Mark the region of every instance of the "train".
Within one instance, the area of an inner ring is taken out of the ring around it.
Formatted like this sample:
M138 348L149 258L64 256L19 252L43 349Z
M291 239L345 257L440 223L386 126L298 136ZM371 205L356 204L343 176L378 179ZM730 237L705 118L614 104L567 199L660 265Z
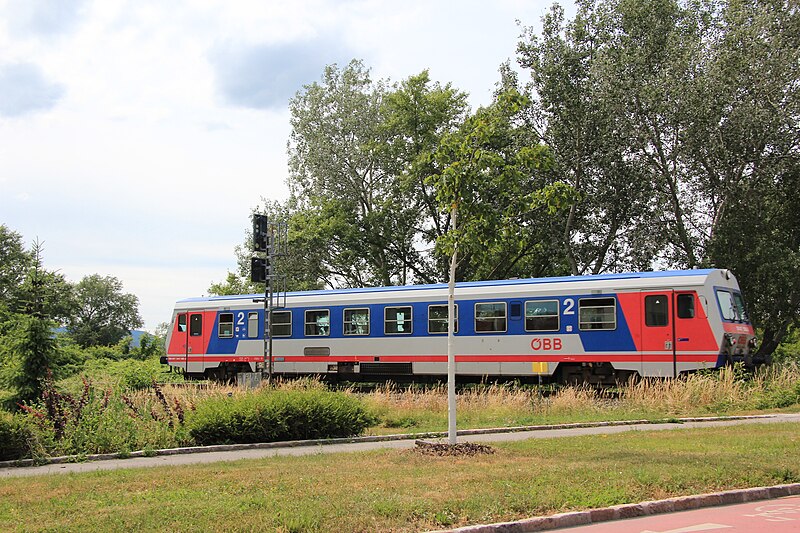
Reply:
M756 358L756 339L736 277L727 269L693 269L456 283L455 290L454 348L457 380L510 380L607 385L638 378L668 378L703 369L713 369L739 362L751 367L765 362ZM285 306L272 310L267 322L261 295L216 296L179 300L175 306L166 343L165 363L182 371L190 378L229 380L241 372L263 372L265 361L265 325L271 328L272 368L275 376L312 375L347 381L391 380L404 381L441 380L447 377L448 284L337 289L285 293Z

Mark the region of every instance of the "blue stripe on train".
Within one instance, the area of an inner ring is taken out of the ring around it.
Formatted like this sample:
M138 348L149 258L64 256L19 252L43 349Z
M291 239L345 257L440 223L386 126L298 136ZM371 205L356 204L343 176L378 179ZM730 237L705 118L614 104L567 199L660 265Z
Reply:
M497 299L459 300L458 323L458 337L468 336L523 335L530 336L579 335L586 352L619 351L637 351L627 321L617 301L616 306L616 330L594 330L580 331L578 327L578 298L607 298L615 295L588 294L553 297L518 299ZM366 337L343 335L343 315L345 309L370 308L370 334L368 338L413 337L443 336L428 333L428 305L446 305L446 301L391 304L390 302L378 304L349 306L345 305L334 306L298 308L292 308L292 339L304 338L317 344L327 338L340 338L357 339ZM221 311L217 313L207 353L212 354L234 354L239 340L263 340L263 309L251 309L246 311ZM560 310L560 329L556 331L525 332L524 301L559 300ZM507 331L503 333L475 333L474 328L474 304L505 301L507 312ZM412 334L384 334L384 310L386 306L412 307ZM305 311L313 309L330 309L330 336L303 336ZM234 313L234 336L230 338L218 338L218 330L220 313ZM257 338L248 337L248 313L258 312L259 333ZM522 304L521 314L515 317L511 316L512 303ZM564 314L566 299L573 299L572 314ZM281 338L275 338L279 343Z

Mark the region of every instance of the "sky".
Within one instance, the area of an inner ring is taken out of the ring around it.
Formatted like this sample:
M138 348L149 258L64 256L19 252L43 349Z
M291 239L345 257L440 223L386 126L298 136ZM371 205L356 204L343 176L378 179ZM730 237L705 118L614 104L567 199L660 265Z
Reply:
M138 296L146 330L168 320L176 300L205 295L209 286L237 268L233 248L243 240L251 211L265 199L280 200L287 198L287 143L290 132L288 102L303 86L320 80L325 65L361 59L374 78L398 82L428 68L432 79L469 93L472 109L490 103L500 64L514 58L522 27L538 27L552 0L437 1L433 0L276 1L200 0L0 0L0 223L21 234L28 247L36 238L43 246L44 265L74 281L91 274L118 277L127 291ZM571 17L571 2L561 2Z

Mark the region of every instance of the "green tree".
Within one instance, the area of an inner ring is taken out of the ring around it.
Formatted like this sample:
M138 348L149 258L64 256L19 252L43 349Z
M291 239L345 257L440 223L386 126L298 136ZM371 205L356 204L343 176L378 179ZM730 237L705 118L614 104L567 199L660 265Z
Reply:
M5 225L0 225L0 324L9 313L15 311L18 306L21 288L32 261L31 253L25 250L21 235L11 230Z
M519 144L519 130L525 127L516 121L528 105L527 99L514 90L500 93L491 106L480 109L466 120L458 131L446 136L434 156L442 172L431 176L430 181L437 191L439 207L443 213L450 213L455 202L458 215L457 227L448 231L438 242L441 256L450 256L457 245L459 259L456 274L456 280L497 279L522 276L543 276L563 272L563 263L559 263L547 235L548 219L575 201L574 190L563 182L550 182L552 161L549 149L541 144L525 146Z
M779 0L679 0L582 0L574 20L566 22L557 6L545 17L542 37L528 30L519 47L522 64L532 69L531 93L540 136L552 148L556 171L582 195L567 219L564 241L573 272L611 270L633 267L666 266L689 268L712 265L733 268L752 305L754 322L764 328L763 352L771 352L798 316L797 217L793 215L798 155L798 84L800 64L800 10L795 2ZM610 260L619 254L614 250L623 250L623 261Z
M316 250L315 260L327 286L359 286L401 284L430 281L442 274L425 243L430 244L441 232L442 219L433 202L434 194L424 179L430 172L431 154L442 135L455 127L465 109L465 96L451 87L432 83L426 71L392 87L386 82L373 82L362 62L354 61L341 70L334 66L327 67L320 82L305 87L291 102L290 182L295 208L290 225L297 238L311 244L305 248Z
M48 284L55 278L43 269L41 256L42 246L36 241L30 254L31 263L25 275L25 282L29 287L20 298L24 300L24 312L16 312L10 319L11 327L4 337L0 337L0 354L3 360L3 380L13 391L13 395L8 399L9 407L14 408L18 405L36 400L40 397L44 386L44 381L58 356L57 345L54 331L56 324L47 314L48 308L47 296L52 293Z
M437 200L437 190L429 177L441 171L435 155L444 137L458 130L467 115L466 94L453 88L451 84L442 85L431 81L427 70L408 78L395 86L386 96L383 103L384 129L390 133L386 149L397 164L398 183L409 213L413 213L414 240L422 245L414 247L410 254L400 257L417 282L430 283L446 279L448 270L446 258L435 252L435 244L449 229L449 215L441 212ZM404 284L409 280L405 276L400 282Z
M730 267L737 273L754 318L764 331L759 353L771 354L783 340L791 327L800 325L800 203L797 192L800 188L800 28L800 8L794 1L730 0L717 18L705 89L697 98L707 102L705 116L694 125L692 155L700 186L708 191L707 202L714 217L708 236L708 262Z
M634 68L635 63L619 54L629 46L617 43L623 33L617 18L621 3L581 1L574 20L566 21L562 7L556 5L544 16L542 34L538 35L530 28L524 33L518 47L520 64L531 70L532 81L526 89L532 100L532 129L553 152L554 170L558 179L570 185L579 195L554 231L553 237L560 241L572 274L649 268L658 252L664 245L664 225L659 218L657 181L643 159L631 149L636 138L630 115L633 107L620 97L627 77L617 69Z
M291 199L285 202L270 201L262 198L262 205L255 211L267 215L269 219L288 225L288 241L283 252L286 254L276 258L273 267L276 274L284 276L287 290L311 290L323 288L328 273L322 269L325 244L314 239L314 233L304 229L305 220L303 212L297 210ZM260 283L251 283L252 236L250 224L245 233L244 242L235 247L235 255L237 262L236 272L228 272L225 281L213 284L208 288L210 295L259 294L264 292L264 285Z
M117 343L134 329L144 324L138 312L138 299L135 295L123 292L122 282L114 277L95 274L84 278L75 285L75 297L76 307L73 316L69 319L67 329L70 335L83 347L103 345L109 346Z

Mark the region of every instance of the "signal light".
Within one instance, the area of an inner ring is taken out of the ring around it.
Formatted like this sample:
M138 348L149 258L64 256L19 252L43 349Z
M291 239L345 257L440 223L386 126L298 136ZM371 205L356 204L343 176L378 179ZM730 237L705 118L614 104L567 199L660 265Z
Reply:
M255 214L253 216L253 250L257 252L266 251L270 245L270 236L268 230L268 219L267 215Z
M251 260L251 281L255 283L260 283L267 282L270 271L270 264L268 258L253 257Z

